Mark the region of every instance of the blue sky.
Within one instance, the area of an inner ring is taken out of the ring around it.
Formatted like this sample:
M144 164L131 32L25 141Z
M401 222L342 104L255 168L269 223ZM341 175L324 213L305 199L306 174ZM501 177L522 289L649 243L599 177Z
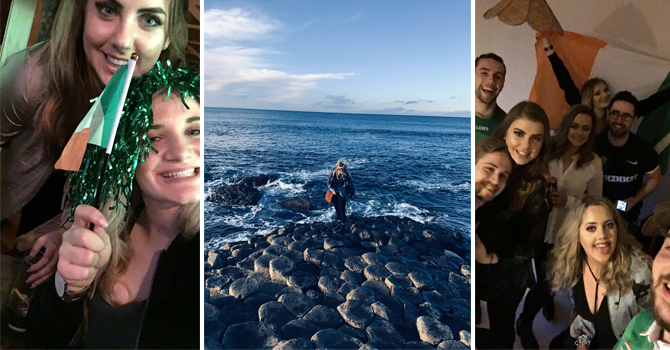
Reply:
M451 116L470 117L471 74L470 1L441 0L399 1L318 1L296 0L268 1L205 1L202 28L205 38L204 52L205 106L210 107L272 109L306 111Z

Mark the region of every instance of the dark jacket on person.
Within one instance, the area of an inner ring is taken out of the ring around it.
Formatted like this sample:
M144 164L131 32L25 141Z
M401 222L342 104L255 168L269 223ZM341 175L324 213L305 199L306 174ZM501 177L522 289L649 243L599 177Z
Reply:
M200 340L200 264L201 258L199 233L187 241L180 235L172 242L168 248L160 253L149 296L146 303L140 326L136 349L199 348ZM84 311L84 303L83 299L69 303L63 302L56 292L53 278L40 286L32 300L28 316L29 320L28 330L30 338L36 345L49 348L80 347L83 334L82 322Z
M354 197L355 193L355 189L351 177L345 173L340 173L333 171L330 175L328 180L328 184L329 190L333 191L337 194L343 197L348 200ZM346 191L346 195L343 195L342 190Z

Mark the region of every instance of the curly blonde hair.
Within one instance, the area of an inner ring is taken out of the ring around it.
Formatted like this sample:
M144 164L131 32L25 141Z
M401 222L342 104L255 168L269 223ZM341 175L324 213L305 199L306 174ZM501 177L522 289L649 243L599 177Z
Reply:
M557 235L557 242L550 255L550 268L551 274L550 281L553 291L568 291L582 278L583 264L586 258L585 252L579 241L579 232L585 210L592 206L601 206L606 208L612 216L617 230L617 238L615 247L612 255L601 271L600 280L608 292L618 291L624 293L631 289L634 283L631 270L632 256L636 255L650 265L651 259L643 253L633 236L628 233L624 219L620 216L611 202L607 198L589 196L585 196L578 205L571 209Z

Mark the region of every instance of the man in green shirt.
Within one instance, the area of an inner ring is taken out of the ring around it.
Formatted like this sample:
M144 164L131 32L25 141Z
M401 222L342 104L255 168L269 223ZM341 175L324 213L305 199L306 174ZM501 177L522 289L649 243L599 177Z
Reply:
M654 260L652 268L652 283L651 287L652 311L643 311L631 320L625 331L614 348L616 350L649 349L670 349L670 230L670 201L656 205L653 216L648 219L643 231L653 232L654 231L666 233L665 242ZM652 233L657 235L660 233Z
M475 61L475 114L476 118L475 125L475 143L484 138L490 137L506 116L506 112L499 107L496 102L498 96L503 89L506 72L506 68L501 57L492 53L487 53L477 57Z

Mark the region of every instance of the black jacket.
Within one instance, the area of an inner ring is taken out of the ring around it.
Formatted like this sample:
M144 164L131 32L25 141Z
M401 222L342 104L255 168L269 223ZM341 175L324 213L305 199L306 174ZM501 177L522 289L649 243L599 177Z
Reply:
M338 187L342 187L346 189L347 193L347 199L353 198L355 194L355 190L352 179L349 175L344 174L333 171L330 175L328 180L328 184L329 190L334 191L336 194L341 195L338 190Z
M186 242L179 235L165 251L161 252L152 284L151 293L148 299L140 328L138 348L166 349L181 348L199 348L200 340L200 262L201 258L199 233ZM72 343L78 343L79 336L77 332L83 320L83 300L67 303L63 302L57 295L53 278L40 286L33 297L28 315L30 339L38 346L49 348L66 348Z

